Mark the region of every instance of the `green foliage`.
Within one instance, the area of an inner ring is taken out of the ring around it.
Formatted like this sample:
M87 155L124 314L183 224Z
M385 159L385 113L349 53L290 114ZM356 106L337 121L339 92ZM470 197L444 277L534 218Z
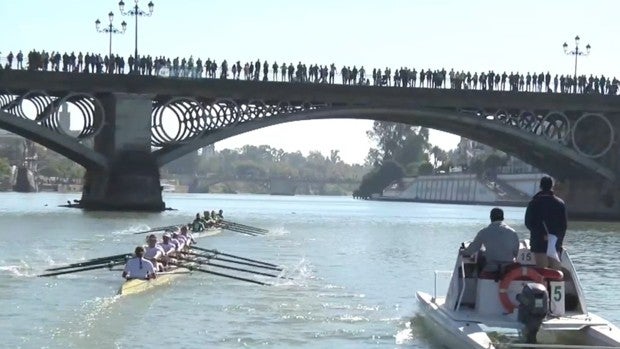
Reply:
M402 178L405 173L404 166L408 175L413 176L419 174L419 168L426 169L420 165L428 163L430 148L428 141L429 132L427 128L414 127L410 125L404 124L380 121L375 121L372 129L367 132L368 137L377 143L376 147L370 149L366 158L366 164L375 167L372 171L365 175L359 188L354 192L354 196L366 198L375 193L381 193L383 189L394 180ZM447 154L435 146L434 161L445 161ZM429 163L431 167L430 172L433 173L433 166Z
M423 162L425 163L420 164L418 168L418 174L421 175L430 175L434 173L435 167L429 162Z
M47 177L54 177L72 179L82 179L85 173L85 169L78 164L63 156L50 150L45 149L37 152L38 156L38 174Z
M359 188L354 193L354 197L368 198L375 194L381 193L383 189L393 181L400 179L404 176L404 170L401 165L396 162L391 160L387 160L380 166L374 169L363 177Z
M353 191L352 184L357 185L367 168L361 165L353 165L347 164L342 161L338 150L332 150L327 157L317 151L311 151L306 157L299 151L290 153L265 145L257 146L247 145L238 149L224 149L207 157L200 156L196 153L187 155L194 158L187 160L187 164L197 164L180 172L176 172L178 167L166 166L161 170L166 176L171 177L185 173L191 173L196 179L191 187L191 191L210 192L269 193L269 187L264 185L271 179L287 179L299 183L297 194L319 194L324 195L341 194L349 194Z
M10 184L9 182L11 174L11 169L9 161L7 158L0 158L0 189L6 189L10 188Z

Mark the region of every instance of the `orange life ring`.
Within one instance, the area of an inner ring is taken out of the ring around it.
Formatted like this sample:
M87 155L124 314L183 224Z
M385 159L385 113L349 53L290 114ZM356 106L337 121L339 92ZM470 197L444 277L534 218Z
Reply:
M509 284L514 280L521 279L530 280L537 283L542 283L546 279L542 274L538 272L536 268L524 266L520 266L509 271L505 275L500 282L499 287L499 294L500 300L503 306L507 313L512 313L516 306L511 301L507 293Z

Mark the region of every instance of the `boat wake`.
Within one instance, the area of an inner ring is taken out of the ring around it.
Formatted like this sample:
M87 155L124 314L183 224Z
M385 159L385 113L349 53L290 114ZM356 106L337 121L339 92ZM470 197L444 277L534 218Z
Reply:
M0 265L0 269L0 274L7 274L13 277L35 277L36 275L31 267L24 260L20 260L18 265L13 264L5 265ZM1 264L7 263L4 261L0 261Z
M398 345L404 345L413 344L414 342L414 333L410 321L406 321L408 322L405 322L405 328L398 331L394 337L395 339L395 344Z
M291 232L283 227L278 227L274 228L269 230L269 232L264 236L281 236L290 235Z
M307 286L310 281L316 279L316 277L312 270L314 266L303 257L296 265L291 268L286 268L279 274L280 278L277 278L275 283L272 285L277 286L299 286L303 287Z
M152 228L145 224L136 224L138 225L133 225L126 229L114 231L110 234L115 235L131 235L137 232L139 232L151 229Z

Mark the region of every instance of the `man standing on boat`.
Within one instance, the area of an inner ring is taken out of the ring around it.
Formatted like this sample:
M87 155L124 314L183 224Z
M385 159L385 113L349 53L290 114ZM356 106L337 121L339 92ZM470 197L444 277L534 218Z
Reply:
M555 245L555 249L561 257L561 254L563 241L567 227L567 218L565 204L562 199L556 196L553 191L553 181L551 177L547 176L543 176L540 181L540 190L532 199L529 203L525 215L525 224L530 232L530 238L531 250L535 255L536 265L543 268L550 267L556 269L561 269L560 261L548 256L547 242L549 238L549 234L553 234L558 239Z
M491 272L501 271L506 266L513 263L519 249L519 241L516 232L510 227L503 222L504 218L504 213L502 209L498 208L493 208L490 212L490 217L491 223L486 227L479 231L472 243L462 251L462 255L472 255L480 250L484 245L486 252L485 251L486 263L482 271Z
M156 278L156 274L152 263L148 260L143 257L145 251L142 246L135 247L135 257L128 260L126 264L123 272L122 277L126 279L152 279Z

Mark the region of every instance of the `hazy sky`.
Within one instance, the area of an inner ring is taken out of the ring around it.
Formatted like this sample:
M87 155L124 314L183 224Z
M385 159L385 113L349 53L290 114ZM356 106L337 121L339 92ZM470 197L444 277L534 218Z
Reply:
M262 60L311 64L362 65L369 71L374 67L399 67L487 71L572 73L574 60L563 53L562 44L566 41L572 48L574 35L580 35L584 47L588 42L592 47L592 54L579 60L579 72L614 76L620 54L617 20L620 9L619 0L517 0L384 0L380 1L324 0L301 1L281 0L154 0L155 10L151 18L139 18L139 52L143 54L194 57L233 61ZM94 21L98 18L107 25L107 14L111 9L116 15L114 22L118 27L124 19L129 24L126 34L113 37L113 52L127 56L134 52L134 19L120 16L116 0L15 1L0 0L0 51L3 57L10 51L37 49L108 53L108 37L95 31ZM339 149L346 162L362 162L370 145L365 133L372 121L327 120L289 123L244 134L215 144L217 149L228 147L235 148L245 144L268 144L290 151L300 150L305 153L314 149L327 153L332 149ZM458 137L433 131L431 142L449 150L457 144ZM126 0L126 8L133 6L134 0ZM147 0L138 2L146 10Z

